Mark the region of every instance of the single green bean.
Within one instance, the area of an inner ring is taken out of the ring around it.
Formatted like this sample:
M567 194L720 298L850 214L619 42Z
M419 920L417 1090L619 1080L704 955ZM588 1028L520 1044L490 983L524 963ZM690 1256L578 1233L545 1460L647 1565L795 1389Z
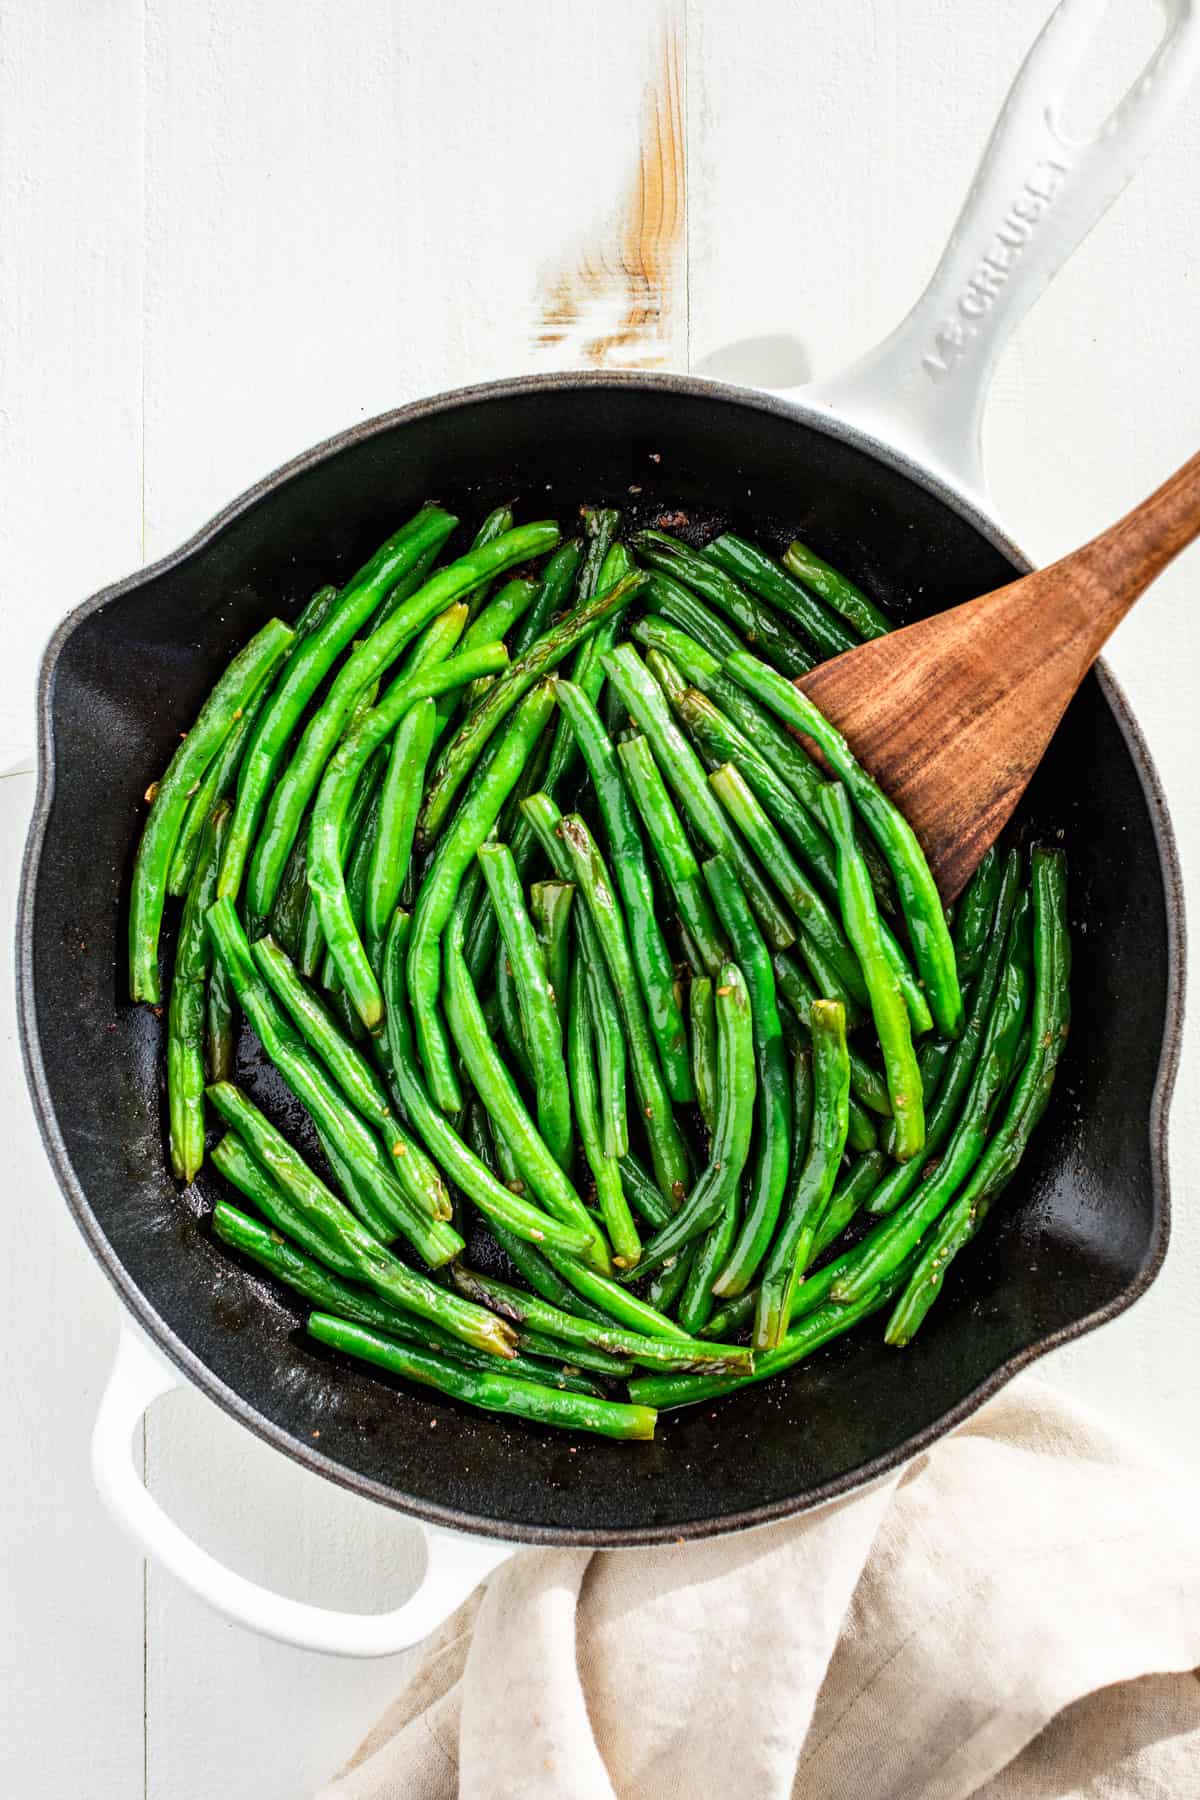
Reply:
M227 971L219 960L214 958L209 974L206 999L205 1040L205 1068L209 1081L232 1078L236 1058L234 998Z
M715 976L725 959L726 949L700 874L699 864L666 787L647 738L637 734L619 743L617 752L628 789L647 830L655 856L683 926L695 944L705 973Z
M401 717L394 734L380 803L379 820L367 889L365 921L367 957L377 973L384 940L408 870L426 768L433 745L436 709L433 697L425 697Z
M960 986L965 994L981 967L988 947L1002 875L1002 860L994 844L987 850L961 896L954 925L953 935Z
M205 1065L204 1050L206 983L212 962L212 951L204 916L215 895L221 845L229 818L229 806L221 801L213 808L204 830L193 876L186 896L177 937L167 1025L167 1075L170 1158L175 1178L191 1183L203 1162L205 1143L204 1116Z
M528 610L538 589L538 582L528 577L515 577L504 584L493 598L483 607L469 625L463 647L468 648L505 638L516 621Z
M861 1209L864 1202L888 1166L887 1159L882 1151L874 1150L858 1157L842 1180L836 1187L818 1227L813 1247L812 1261L816 1261L838 1238Z
M620 1158L628 1151L628 1137L625 1074L626 1066L625 1038L620 1015L599 938L586 907L576 906L573 910L576 935L587 970L596 1043L604 1145L607 1155ZM559 831L561 816L555 803L544 792L527 795L521 809L558 877L570 880L571 862Z
M713 1284L727 1260L737 1234L740 1214L739 1194L736 1186L726 1190L723 1212L695 1246L690 1268L675 1311L679 1324L694 1334L703 1327L712 1314L714 1306Z
M534 1088L534 1075L527 1044L524 1024L511 961L506 951L502 949L496 963L494 998L505 1040L517 1070L528 1087Z
M530 910L554 996L560 1007L565 1005L569 991L570 934L569 927L575 889L572 883L555 880L536 883L530 888Z
M985 855L960 898L953 933L959 981L968 1010L963 1032L957 1040L938 1037L923 1043L918 1058L926 1110L926 1157L938 1147L932 1110L947 1067L970 1030L972 984L986 955L1001 877L1001 864L997 849L993 845ZM871 1211L889 1211L890 1193L885 1189Z
M307 851L306 833L302 832L293 846L268 923L271 933L285 948L295 958L299 953L309 894L306 877Z
M602 507L585 507L581 509L584 528L584 554L576 582L576 603L587 602L602 590L607 571L605 565L620 526L621 515L617 509Z
M364 815L362 827L345 863L344 886L350 921L361 942L364 934L366 894L378 831L383 779L386 769L386 757L381 747L378 758L378 772L371 798ZM343 987L337 963L327 945L321 973L322 984L333 993Z
M764 1268L755 1315L753 1342L758 1349L775 1349L788 1331L794 1290L811 1260L816 1235L832 1193L845 1149L848 1121L849 1067L846 1047L844 1010L839 1002L820 1000L811 1012L813 1072L813 1117L807 1153L797 1172L786 1212Z
M311 811L307 814L302 841L299 835L292 851L302 848L306 904L301 920L296 959L302 975L309 980L316 978L319 969L324 975L325 941L315 896L308 885L307 839L311 829ZM344 864L350 846L356 841L381 776L381 766L385 753L381 747L362 770L346 812L338 842L337 853L339 865ZM372 683L361 695L351 715L346 734L350 735L374 705L377 694L377 687Z
M433 663L440 662L450 655L463 638L470 615L470 607L467 601L461 600L453 603L432 619L413 640L408 649L397 661L393 678L410 676Z
M192 727L177 748L163 777L151 791L151 804L138 847L131 887L129 933L130 998L157 1004L161 997L158 963L158 945L170 866L189 800L231 729L269 676L293 638L292 630L274 618L236 655L210 693Z
M652 1439L656 1414L650 1409L581 1395L488 1371L453 1367L413 1347L400 1345L362 1326L316 1312L307 1321L310 1334L324 1344L477 1407L564 1428L580 1430L623 1440Z
M693 1078L698 1107L709 1136L715 1131L717 1097L715 1019L712 980L706 976L692 978L689 990L689 1006Z
M667 1314L673 1313L690 1277L698 1246L694 1240L675 1255L668 1258L660 1268L651 1275L645 1286L644 1292L648 1302Z
M676 1339L687 1335L678 1325L647 1302L638 1298L625 1287L586 1264L566 1256L550 1245L544 1248L545 1258L576 1292L593 1303L624 1327L647 1336Z
M892 628L890 620L849 578L840 573L798 540L794 540L783 556L785 567L853 625L861 638L866 639L886 635Z
M600 1214L618 1267L628 1269L635 1266L641 1252L640 1236L626 1200L618 1162L604 1152L597 1078L593 1052L593 1034L586 973L581 959L576 959L572 970L567 1034L571 1097L584 1156L593 1177Z
M471 543L472 551L491 543L514 527L515 517L512 508L507 504L502 504L491 511L481 523ZM490 583L482 585L473 591L470 597L470 612L472 617L476 616L482 607L490 587Z
M894 1124L896 1157L903 1162L919 1155L925 1144L923 1086L913 1046L910 1024L898 978L884 955L874 894L853 831L849 800L844 786L834 782L823 796L826 819L837 846L843 923L860 962L869 992L872 1012L883 1055Z
M678 701L687 690L687 683L682 673L667 654L655 648L647 649L645 660L650 672L673 708L677 708Z
M476 851L499 922L506 960L512 972L533 1081L539 1130L561 1168L569 1169L572 1157L571 1099L563 1047L563 1023L545 960L525 904L522 886L508 845L485 843Z
M734 1296L748 1285L771 1242L787 1187L792 1123L792 1098L770 954L755 922L736 874L724 858L716 857L704 863L704 876L721 922L732 944L734 957L746 981L750 1002L756 1071L756 1117L757 1147L743 1223L723 1262L712 1271L712 1291L723 1299ZM700 1258L706 1269L711 1256Z
M576 1372L583 1370L603 1375L612 1379L623 1380L632 1372L633 1365L628 1358L619 1358L585 1346L568 1345L536 1330L518 1330L517 1339L522 1356L559 1365L553 1376L554 1385L569 1385L576 1391L585 1391L578 1383L585 1379ZM538 1368L538 1379L550 1379L544 1369Z
M671 1203L665 1198L649 1173L632 1153L628 1152L618 1159L623 1188L633 1207L651 1227L658 1228L667 1222L674 1210Z
M546 767L552 735L547 725L529 757L500 814L494 833L497 839L508 843L523 882L528 874L538 844L521 811L522 800L540 787ZM478 984L493 965L498 934L496 915L488 896L482 892L481 879L473 894L473 907L467 932L465 952L473 981Z

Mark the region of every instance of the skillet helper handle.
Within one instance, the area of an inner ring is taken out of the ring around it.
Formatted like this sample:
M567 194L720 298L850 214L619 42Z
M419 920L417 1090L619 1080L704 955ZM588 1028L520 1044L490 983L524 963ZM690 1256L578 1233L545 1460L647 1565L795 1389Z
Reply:
M131 1437L152 1401L187 1382L129 1324L124 1324L115 1360L98 1412L92 1440L92 1469L96 1488L115 1521L138 1546L214 1610L246 1628L295 1647L348 1657L369 1658L394 1654L414 1646L436 1629L486 1576L521 1547L423 1525L428 1561L420 1588L404 1605L390 1612L363 1615L322 1608L279 1595L230 1570L191 1539L166 1513L144 1486L133 1459Z
M841 374L801 390L804 401L817 403L920 461L972 499L983 497L981 430L984 405L996 362L1012 332L1066 260L1117 197L1171 119L1200 67L1200 0L1160 0L1166 17L1164 32L1152 56L1095 134L1082 141L1068 137L1062 123L1063 102L1107 8L1107 0L1062 0L1025 59L1004 104L953 232L926 290L890 336Z

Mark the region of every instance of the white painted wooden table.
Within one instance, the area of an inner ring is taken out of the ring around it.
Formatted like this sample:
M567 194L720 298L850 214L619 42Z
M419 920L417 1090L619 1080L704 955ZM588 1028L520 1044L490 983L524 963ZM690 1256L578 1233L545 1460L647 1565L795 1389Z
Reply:
M656 272L663 314L612 356L786 382L834 368L891 324L927 274L1006 85L1050 0L756 0L465 1L438 8L380 0L293 6L281 0L0 0L0 769L20 768L32 742L32 690L40 647L62 612L99 585L170 549L250 481L314 440L416 394L525 369L575 364L617 323L618 303L603 298L555 344L545 315L586 252L615 264L625 245L617 210L635 190L645 90L673 33L679 61L658 132L684 148L675 185L649 199L682 215L678 259ZM86 1440L116 1334L116 1303L77 1237L44 1162L27 1106L6 1003L1 1074L8 1224L0 1270L0 1363L7 1413L0 1521L0 1795L294 1800L327 1774L399 1683L403 1662L349 1666L264 1644L221 1624L137 1559L101 1513L86 1476ZM1133 502L1194 450L1200 414L1200 105L1194 105L1044 300L1001 369L986 433L992 483L1012 532L1040 560L1066 550ZM404 1523L294 1470L191 1395L156 1409L145 1433L147 1480L188 1525L242 1570L325 1602L380 1607L408 1591L412 1545ZM1133 1314L1042 1366L1044 1375L1200 1457L1194 1375L1200 1338L1200 1068L1191 1031L1174 1110L1175 1234L1165 1274ZM1200 670L1200 568L1194 551L1120 631L1110 657L1146 730L1171 802L1193 905L1200 893L1196 701ZM1119 90L1155 31L1150 4L1114 21L1084 85L1093 110ZM4 933L8 932L31 781L0 780ZM747 335L782 341L719 354Z

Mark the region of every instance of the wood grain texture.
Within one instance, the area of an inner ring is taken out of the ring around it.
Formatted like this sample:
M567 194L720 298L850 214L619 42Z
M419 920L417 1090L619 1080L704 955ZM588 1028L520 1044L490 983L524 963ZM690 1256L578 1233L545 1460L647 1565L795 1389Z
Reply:
M68 606L141 560L143 426L148 555L171 548L251 480L326 434L421 392L585 359L576 340L538 346L543 277L622 213L666 28L678 35L687 175L684 280L657 351L672 368L703 362L730 340L778 334L785 355L742 364L750 380L794 382L796 361L826 374L893 325L929 272L1006 86L1051 1L849 0L835 12L786 0L606 0L525 0L518 11L470 0L451 7L269 0L0 1L0 743L28 748L39 647ZM339 1761L400 1674L289 1653L223 1626L163 1579L153 1578L143 1643L140 1563L99 1513L86 1472L86 1435L115 1335L115 1305L61 1203L34 1132L10 1040L2 1073L10 1192L24 1220L1 1278L0 1363L18 1424L0 1503L0 1616L10 1623L0 1696L0 1792L34 1800L301 1796ZM1001 365L987 423L988 464L1001 515L1030 553L1047 560L1083 541L1187 456L1200 412L1200 367L1189 328L1200 265L1200 108L1192 107L1036 308ZM149 1426L154 1491L242 1567L316 1597L399 1599L406 1578L403 1522L329 1513L326 1496L191 1395L166 1401ZM1200 1452L1191 1374L1200 1345L1200 1208L1179 1204L1165 1273L1131 1314L1041 1366L1059 1382L1182 1451ZM1200 611L1184 564L1118 630L1110 655L1150 739L1172 806L1192 896L1200 879L1200 811L1195 804L1195 695L1200 677ZM1174 1110L1174 1178L1181 1196L1200 1185L1200 1077L1193 1024ZM1155 10L1149 1L1111 10L1094 74L1114 84ZM2 840L11 878L31 792L26 780ZM324 1537L336 1548L334 1576L322 1587ZM42 1348L48 1300L61 1335ZM143 1737L143 1657L151 1703Z
M569 259L542 274L535 346L540 351L569 351L586 366L657 368L676 364L681 342L686 345L686 138L681 9L672 7L664 28L654 77L645 90L637 158L616 211L600 220Z
M846 736L851 748L916 830L944 901L954 900L1011 816L1079 683L1134 602L1171 561L1200 534L1200 453L1131 512L1076 552L1003 588L860 646L820 666L796 683Z

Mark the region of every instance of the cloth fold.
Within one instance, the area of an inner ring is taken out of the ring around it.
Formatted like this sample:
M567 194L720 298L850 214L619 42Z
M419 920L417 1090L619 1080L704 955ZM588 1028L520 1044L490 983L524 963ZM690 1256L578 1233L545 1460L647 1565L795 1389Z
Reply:
M1200 1553L1193 1477L1028 1376L888 1481L811 1515L709 1542L630 1552L528 1551L500 1568L425 1647L415 1676L320 1800L789 1800L1157 1800L1200 1792Z

